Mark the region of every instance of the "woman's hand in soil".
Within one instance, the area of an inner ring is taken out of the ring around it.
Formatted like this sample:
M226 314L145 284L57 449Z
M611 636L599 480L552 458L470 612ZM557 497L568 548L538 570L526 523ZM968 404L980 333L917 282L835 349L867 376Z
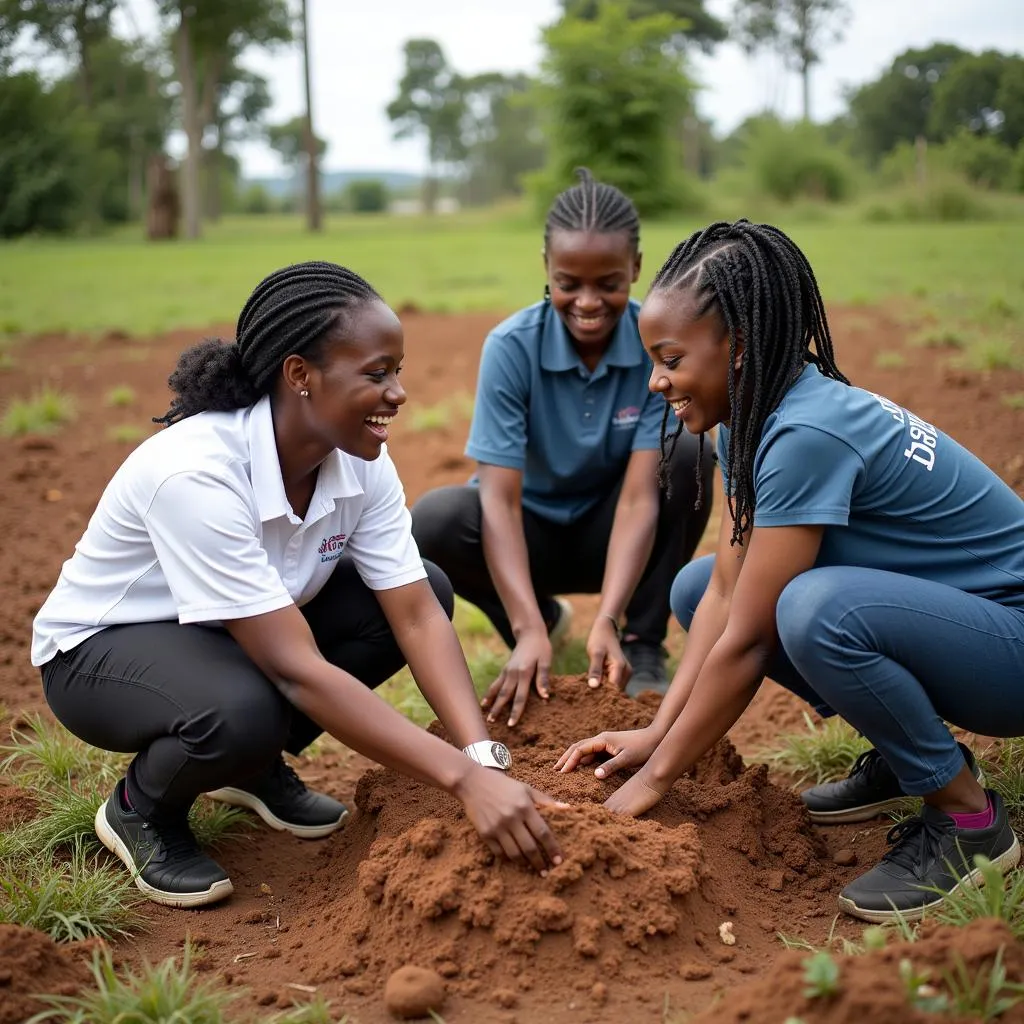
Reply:
M648 810L660 801L669 787L664 788L648 776L647 772L641 770L628 780L603 803L605 807L615 813L637 816Z
M576 767L589 765L602 756L609 757L595 771L595 775L602 779L619 770L640 766L646 763L661 740L661 734L649 727L643 729L613 732L604 732L594 737L578 741L570 746L555 763L555 769L563 773L572 772Z
M469 773L454 792L463 804L470 821L495 856L504 855L517 864L529 863L538 872L545 873L549 866L558 866L563 860L557 840L538 810L536 806L565 806L546 794L509 777L499 770L488 768L476 768Z
M483 698L482 707L488 711L488 722L494 722L503 708L511 704L508 722L509 727L515 726L521 717L534 684L540 697L546 701L549 697L548 679L552 658L552 646L545 630L538 629L525 632L520 636L510 658Z
M610 682L619 692L625 689L631 675L631 668L622 650L614 620L609 615L601 614L596 619L590 631L586 645L586 649L589 661L588 684L591 688L598 688L603 675L607 675Z

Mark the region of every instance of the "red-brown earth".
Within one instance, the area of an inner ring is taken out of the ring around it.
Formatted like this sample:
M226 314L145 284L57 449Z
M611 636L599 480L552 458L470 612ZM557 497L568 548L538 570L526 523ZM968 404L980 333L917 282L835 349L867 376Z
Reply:
M638 821L615 818L599 806L616 781L601 784L588 772L560 777L550 767L567 741L606 727L641 724L653 707L562 677L548 706L532 705L518 729L495 731L514 748L515 774L573 805L546 812L567 857L546 879L491 859L452 799L336 747L299 763L306 781L358 807L346 830L314 844L259 828L215 851L235 881L234 897L201 913L145 906L145 929L113 952L126 965L179 953L187 934L204 951L196 963L205 977L239 994L233 1013L251 1021L319 992L361 1024L387 1020L382 991L390 971L407 963L434 969L446 980L445 1019L451 1022L670 1021L691 1013L707 1021L736 1022L898 1022L930 1019L908 1005L898 968L901 957L937 978L961 956L970 968L990 962L1001 946L1010 978L1024 976L1024 946L990 921L968 929L926 928L924 942L843 960L839 995L810 999L804 994L803 953L783 949L778 932L821 945L833 934L859 940L861 925L836 916L836 892L884 849L885 821L825 830L811 827L784 778L771 777L754 756L780 733L801 726L803 707L782 689L768 682L735 728L655 810ZM42 337L24 341L0 383L0 405L49 385L75 397L78 413L73 425L54 435L5 441L1 447L0 578L6 614L0 624L0 739L45 705L27 654L31 620L81 533L105 482L134 443L113 439L117 427L149 429L168 404L165 380L179 352L199 335L180 333L153 339ZM907 348L898 315L881 310L831 310L839 364L854 382L886 395L964 442L1020 492L1024 491L1023 413L1000 402L999 395L1024 390L1019 372L974 373L954 366L954 351ZM472 392L480 342L496 317L408 314L404 315L407 340L405 382L411 398L389 445L412 501L430 487L465 480L472 464L461 454L468 421L456 402L447 425L413 431L414 410ZM88 982L86 950L56 946L34 932L0 927L0 1024L21 1020L35 1008L32 992L67 993ZM0 828L10 828L36 813L33 795L0 779ZM124 384L137 396L128 408L110 408L104 396ZM595 599L575 596L577 633L583 634ZM899 369L878 369L876 355L898 349L906 358ZM856 864L841 867L833 858L840 849L856 853ZM669 645L678 653L683 637L673 626ZM721 940L722 924L730 922L734 944ZM1020 1006L1001 1019L1024 1022Z

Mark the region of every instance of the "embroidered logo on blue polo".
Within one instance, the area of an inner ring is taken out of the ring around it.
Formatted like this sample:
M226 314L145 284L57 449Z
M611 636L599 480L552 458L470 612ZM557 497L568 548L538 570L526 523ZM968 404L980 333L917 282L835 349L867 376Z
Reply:
M627 406L614 414L611 421L613 428L624 428L633 426L639 421L641 410L638 406Z
M322 563L334 561L340 557L343 551L346 539L346 535L342 533L325 538L321 543L318 548Z

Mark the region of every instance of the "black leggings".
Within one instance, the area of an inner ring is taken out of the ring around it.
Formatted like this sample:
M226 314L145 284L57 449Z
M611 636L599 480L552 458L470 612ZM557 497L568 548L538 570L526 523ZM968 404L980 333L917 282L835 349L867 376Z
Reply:
M684 431L680 436L669 467L672 496L661 495L657 527L651 555L626 611L626 634L656 646L665 639L670 612L669 593L678 570L692 558L708 522L711 507L714 463L710 444L706 444L700 472L703 480L703 505L698 511L694 508L697 490L697 438ZM413 532L422 555L438 564L450 578L457 593L484 611L509 648L516 646L511 627L483 555L480 495L476 486L448 486L428 492L412 508ZM554 613L552 594L600 593L608 545L623 478L619 479L595 507L570 524L555 523L523 508L523 524L532 580L541 611L548 621Z
M93 746L112 751L136 752L127 775L128 796L140 814L151 821L185 813L200 793L238 783L266 769L283 750L298 754L323 730L288 701L223 628L156 622L108 627L42 666L45 697L56 718L72 733ZM302 609L323 657L372 688L383 683L406 663L373 591L366 587L349 557L342 557L321 592ZM450 618L455 600L450 583L438 567L425 562L430 584Z

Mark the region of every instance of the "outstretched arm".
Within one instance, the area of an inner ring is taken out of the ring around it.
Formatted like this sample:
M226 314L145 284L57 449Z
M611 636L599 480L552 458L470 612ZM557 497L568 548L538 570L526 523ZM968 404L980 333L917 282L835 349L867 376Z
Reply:
M485 560L496 590L510 622L516 645L511 657L485 695L484 704L492 721L505 707L509 707L508 726L514 726L522 715L533 684L543 699L548 697L548 676L553 655L547 629L533 587L522 517L522 474L519 470L480 463L479 478L482 518L482 541Z
M777 644L776 605L785 587L797 575L812 568L819 552L823 530L821 526L754 528L732 598L725 629L709 651L698 672L688 699L659 745L642 769L605 802L610 809L629 814L641 814L660 799L672 784L727 732L746 708L764 678L766 668Z
M628 462L616 508L607 550L600 605L587 641L590 686L597 686L603 673L607 673L611 684L622 690L629 681L630 670L622 652L614 625L620 621L650 558L658 523L659 503L657 472L658 451L640 450L632 453Z

